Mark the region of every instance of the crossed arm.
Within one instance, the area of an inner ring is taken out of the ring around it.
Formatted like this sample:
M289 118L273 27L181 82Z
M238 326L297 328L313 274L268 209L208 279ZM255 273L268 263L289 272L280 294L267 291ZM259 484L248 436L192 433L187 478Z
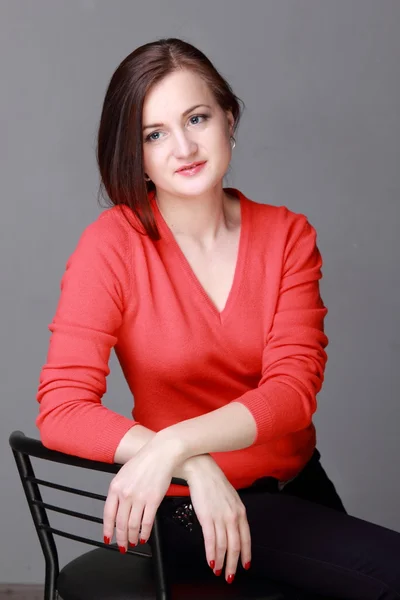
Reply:
M245 448L252 445L256 436L256 423L250 411L243 405L237 402L233 402L225 406L209 413L189 420L183 421L156 433L139 424L133 427L125 434L118 446L115 453L114 461L121 464L125 463L131 458L149 441L168 447L174 452L180 464L184 463L192 457L211 453L235 450ZM180 471L180 475L174 474L179 477L185 472Z

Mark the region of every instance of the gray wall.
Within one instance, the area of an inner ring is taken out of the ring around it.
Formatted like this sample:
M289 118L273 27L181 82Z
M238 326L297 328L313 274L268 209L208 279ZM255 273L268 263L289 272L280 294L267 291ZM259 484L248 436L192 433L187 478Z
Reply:
M400 2L393 0L204 0L200 3L183 0L113 0L0 0L1 128L0 162L2 191L1 228L1 405L1 509L0 582L41 582L44 564L8 446L8 433L17 428L36 436L34 421L38 409L35 397L39 373L46 356L49 334L47 327L55 310L64 266L84 227L97 217L100 209L95 201L98 181L94 153L96 129L106 86L115 67L136 46L162 36L181 36L202 48L217 65L247 105L234 153L233 168L227 182L257 201L286 205L294 211L305 213L317 229L324 262L323 298L328 306L329 364L315 419L323 462L351 514L400 531L399 443L399 275L396 230L399 225L399 176L400 100L398 63L400 56ZM113 356L106 404L128 415L132 402L118 365ZM70 472L82 482L105 491L108 481ZM65 541L61 555L62 562L72 557L82 548Z

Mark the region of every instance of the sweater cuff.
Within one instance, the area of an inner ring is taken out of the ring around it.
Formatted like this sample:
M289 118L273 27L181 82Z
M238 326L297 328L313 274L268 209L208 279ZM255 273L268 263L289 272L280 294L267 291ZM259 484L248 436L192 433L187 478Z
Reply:
M93 456L96 456L96 460L107 463L114 463L114 456L117 448L121 440L130 429L139 423L121 415L113 414L108 418L106 427L98 431L97 442L93 449Z
M256 439L252 445L257 445L265 443L275 436L276 422L276 416L269 405L264 394L258 388L247 392L235 400L235 402L240 402L250 411L256 423L257 431ZM272 397L278 396L281 391L279 383L275 384L269 381L268 388L268 396Z

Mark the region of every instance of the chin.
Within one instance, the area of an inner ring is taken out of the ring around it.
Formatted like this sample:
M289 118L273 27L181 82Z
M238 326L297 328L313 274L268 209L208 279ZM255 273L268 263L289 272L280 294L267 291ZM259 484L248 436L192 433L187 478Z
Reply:
M176 195L189 198L191 197L195 198L196 197L200 197L210 193L214 186L205 186L194 188L189 189L189 185L186 189L182 188L178 190L176 190Z
M208 193L216 187L219 183L223 181L223 173L221 176L198 178L197 180L191 179L181 181L177 187L176 183L173 187L177 195L181 194L187 196L197 196L202 195Z

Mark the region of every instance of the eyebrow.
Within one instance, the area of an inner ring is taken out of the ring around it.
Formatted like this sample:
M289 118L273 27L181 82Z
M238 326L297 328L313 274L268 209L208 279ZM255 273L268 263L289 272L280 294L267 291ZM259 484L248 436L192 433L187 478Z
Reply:
M212 107L206 104L197 104L186 110L182 113L182 116L185 116L197 108L202 107L206 107L210 109L212 108ZM146 125L143 127L143 131L150 128L163 127L165 123L155 123L153 124Z

